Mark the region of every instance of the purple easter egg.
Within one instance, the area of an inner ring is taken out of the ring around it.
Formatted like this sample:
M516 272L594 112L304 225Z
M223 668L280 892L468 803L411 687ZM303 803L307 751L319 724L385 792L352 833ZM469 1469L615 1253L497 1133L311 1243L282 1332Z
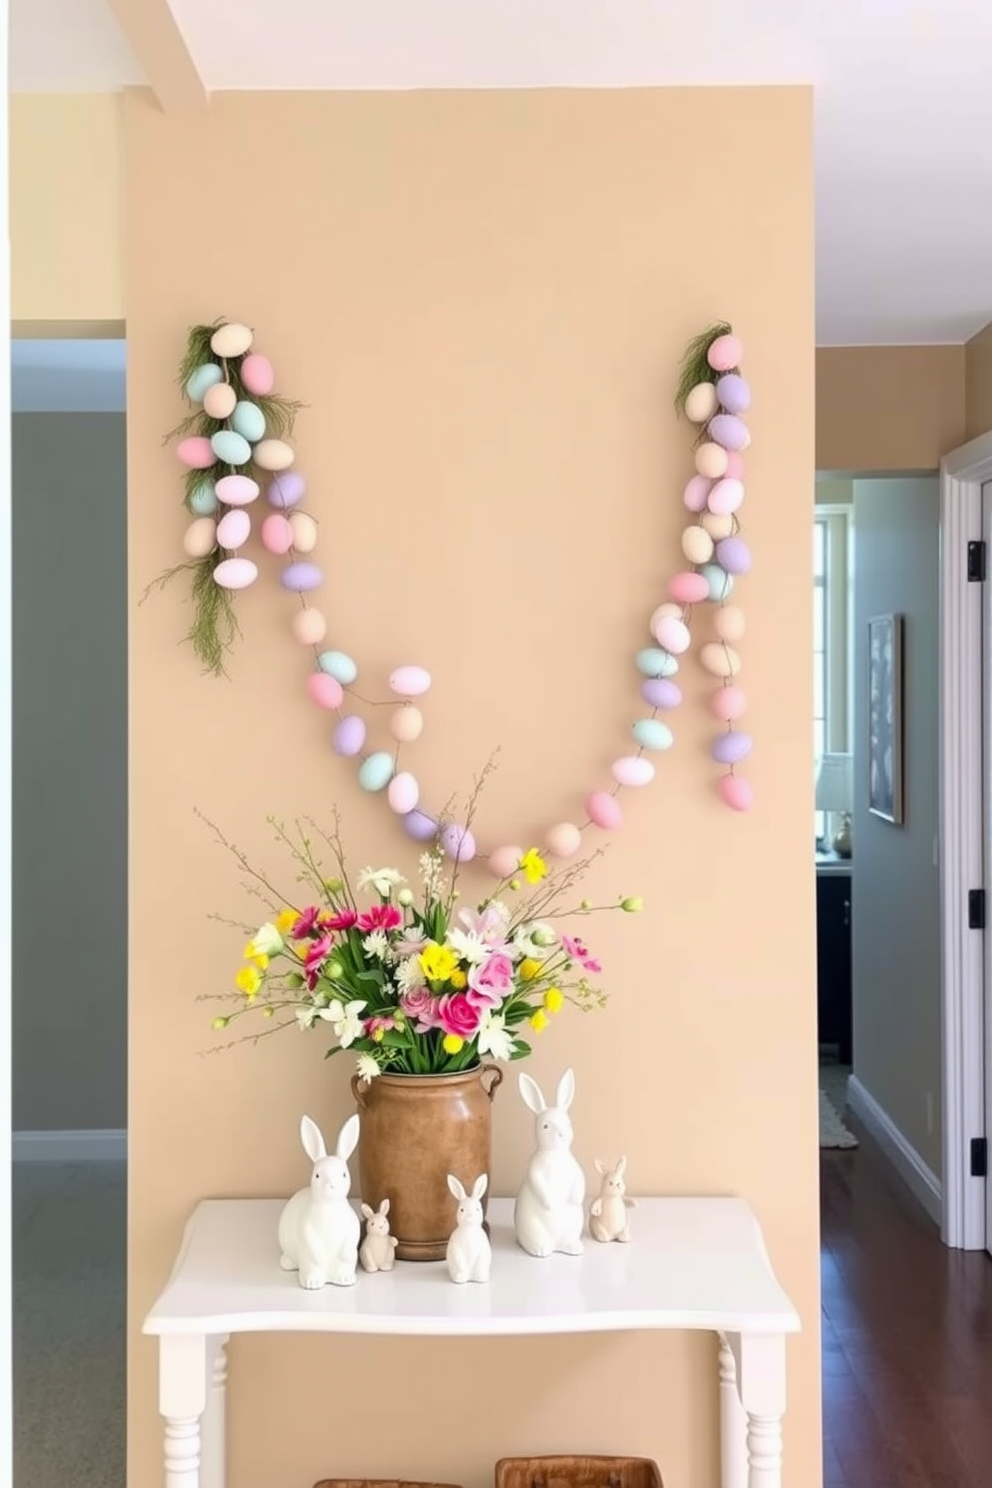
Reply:
M749 385L743 377L736 373L728 373L717 380L716 391L722 408L727 414L740 415L747 411L751 402L751 395Z
M729 413L720 413L710 420L707 431L710 439L726 450L740 451L746 447L748 438L747 428L741 419Z
M284 588L295 593L306 593L318 588L323 582L323 572L317 564L304 562L288 564L281 574L281 582Z
M402 825L410 837L417 842L426 843L434 840L437 834L437 824L435 820L424 812L418 809L414 809L402 817Z
M719 736L711 745L711 756L718 763L725 765L734 765L740 762L750 754L752 747L752 739L750 735L741 731L733 730Z
M749 546L743 538L733 535L719 541L716 546L716 557L721 567L728 573L735 575L746 574L750 570L752 561Z
M683 499L687 509L693 512L701 512L706 509L707 500L713 481L707 477L698 474L691 477L685 487Z
M332 740L332 747L336 753L344 757L352 757L358 754L364 745L366 734L366 726L362 718L356 715L348 715L340 720L333 731Z
M293 470L287 470L273 477L269 484L266 494L269 504L278 509L285 509L295 505L302 499L306 489L306 483L302 475Z
M442 848L446 856L454 861L461 862L471 861L476 856L476 845L474 837L470 829L455 823L450 823L443 828L440 839Z
M668 710L676 708L682 703L681 688L669 678L647 678L641 684L640 691L643 700L652 708Z

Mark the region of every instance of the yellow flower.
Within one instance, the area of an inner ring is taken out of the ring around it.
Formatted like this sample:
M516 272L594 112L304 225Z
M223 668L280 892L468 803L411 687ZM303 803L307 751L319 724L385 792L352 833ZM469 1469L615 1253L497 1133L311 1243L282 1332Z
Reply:
M541 856L535 848L529 848L522 857L519 864L519 868L524 874L528 883L532 885L537 883L547 875L548 871L547 865Z
M461 1052L464 1046L464 1040L461 1036L452 1034L446 1034L442 1042L442 1045L445 1052L451 1055L457 1054Z
M382 1043L386 1031L384 1027L378 1026L372 1031L372 1040L378 1043Z
M524 958L521 962L518 969L521 979L526 982L532 981L542 971L542 966L540 962L532 958Z
M428 981L444 982L449 980L452 974L458 967L458 958L450 948L441 946L431 941L420 954L419 961L422 970Z
M275 919L275 926L277 930L282 937L288 936L299 917L297 911L289 908L284 908Z
M236 975L235 982L237 988L249 998L253 998L257 994L262 982L262 978L258 969L253 965L247 965L242 967Z
M250 942L245 948L243 954L246 960L256 967L261 971L266 970L269 964L269 956L263 953L254 953L252 949L253 943Z
M544 1007L549 1013L554 1014L558 1012L562 1009L564 1002L564 997L561 991L557 987L552 987L546 992L544 1000Z
M537 1009L532 1015L529 1020L531 1026L535 1032L540 1033L548 1026L548 1018L543 1009Z
M449 980L452 987L457 990L461 990L465 988L467 984L467 975L460 967L456 967L451 973Z

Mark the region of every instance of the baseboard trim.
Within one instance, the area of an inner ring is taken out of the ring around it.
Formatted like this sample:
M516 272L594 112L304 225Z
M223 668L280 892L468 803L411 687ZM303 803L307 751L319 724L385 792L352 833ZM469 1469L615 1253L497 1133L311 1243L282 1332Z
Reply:
M51 1161L55 1162L92 1161L127 1161L127 1130L108 1129L74 1130L15 1130L12 1134L12 1154L14 1161Z
M862 1123L928 1214L939 1227L942 1221L942 1194L940 1180L897 1126L889 1115L856 1076L852 1075L848 1079L847 1096L850 1110Z

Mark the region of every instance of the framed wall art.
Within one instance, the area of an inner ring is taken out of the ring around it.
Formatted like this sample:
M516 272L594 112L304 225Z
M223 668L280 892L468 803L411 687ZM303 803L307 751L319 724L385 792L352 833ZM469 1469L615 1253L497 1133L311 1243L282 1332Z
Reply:
M869 810L875 815L899 826L903 821L903 615L889 614L870 619L868 645L868 777Z

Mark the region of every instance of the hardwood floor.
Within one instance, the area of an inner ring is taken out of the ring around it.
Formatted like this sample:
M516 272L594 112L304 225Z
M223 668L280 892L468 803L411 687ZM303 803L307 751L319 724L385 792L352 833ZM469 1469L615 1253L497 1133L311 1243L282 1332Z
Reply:
M821 1152L821 1238L824 1429L824 1488L989 1488L992 1483L992 1259L982 1254L950 1251L941 1246L936 1228L896 1178L867 1138L858 1150Z

